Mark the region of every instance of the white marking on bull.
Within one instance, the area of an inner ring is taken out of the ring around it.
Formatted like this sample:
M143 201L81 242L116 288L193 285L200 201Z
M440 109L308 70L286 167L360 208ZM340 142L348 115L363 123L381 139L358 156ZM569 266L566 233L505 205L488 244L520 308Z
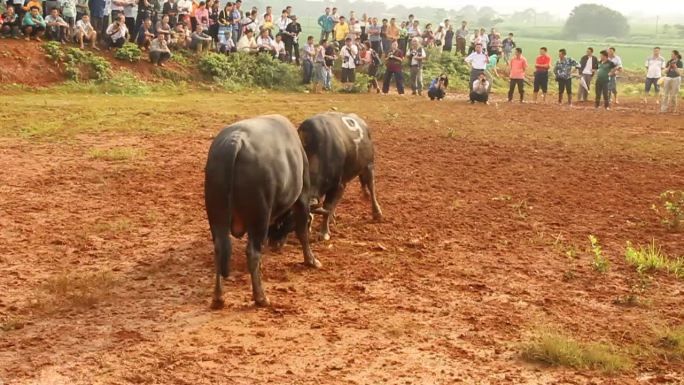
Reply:
M355 144L357 155L358 153L358 148L360 144L364 137L364 132L363 128L354 118L348 117L342 117L342 121L347 127L350 131L358 133L358 138L354 138L352 139Z

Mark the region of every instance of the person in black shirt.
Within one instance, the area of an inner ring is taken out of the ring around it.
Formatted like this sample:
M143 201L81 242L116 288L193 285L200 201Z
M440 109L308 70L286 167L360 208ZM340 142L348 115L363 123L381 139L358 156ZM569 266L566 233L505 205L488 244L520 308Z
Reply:
M299 65L300 61L299 52L298 37L302 30L301 25L299 24L295 15L290 15L291 22L287 26L284 33L282 35L283 41L285 45L285 49L287 54L287 61L290 62L292 61L293 53L293 49L297 65Z
M443 51L446 52L451 52L453 45L454 34L452 26L449 26L445 33L444 40Z
M172 29L175 27L178 21L178 4L176 0L169 0L164 3L162 11L163 15L167 15L169 18L169 24Z

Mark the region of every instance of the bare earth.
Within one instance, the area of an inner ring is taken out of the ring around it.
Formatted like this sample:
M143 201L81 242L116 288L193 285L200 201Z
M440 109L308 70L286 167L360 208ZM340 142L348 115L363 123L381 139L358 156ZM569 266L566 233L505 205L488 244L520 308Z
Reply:
M0 289L0 320L13 320L21 325L0 333L0 383L15 384L617 384L678 383L684 376L684 362L657 357L636 358L632 369L616 373L541 366L521 359L520 346L537 327L552 325L586 342L602 341L623 349L652 343L655 327L684 324L684 282L664 273L655 273L638 306L622 306L617 299L632 293L638 275L624 260L625 243L645 244L653 239L672 257L684 255L684 235L666 232L650 208L664 189L684 189L684 121L681 115L660 116L640 104L628 104L608 113L584 106L571 110L557 106L515 105L470 106L457 99L439 103L400 97L257 94L243 96L207 93L189 95L184 103L176 96L132 97L36 95L4 98L0 105ZM261 113L282 112L298 124L308 115L333 108L358 113L370 123L377 152L377 183L385 220L376 224L356 182L348 186L330 242L313 245L323 269L305 269L299 246L291 239L281 254L267 253L263 263L265 288L274 306L262 310L253 306L242 240L234 242L231 279L225 286L226 309L210 312L214 255L203 206L203 168L211 138L224 124ZM113 125L125 129L89 130L58 138L23 135L14 129L26 119L12 113L34 103L41 115L76 106L85 118L96 121L103 113L96 104L130 105ZM99 273L90 289L99 295L86 305L61 298L46 285L57 277L84 277ZM590 267L588 234L597 235L612 266L606 275ZM136 148L140 155L115 161L91 155L92 148ZM154 114L155 107L174 104L194 120L193 126ZM165 133L137 132L136 127L183 124ZM578 251L575 259L565 255L571 247Z

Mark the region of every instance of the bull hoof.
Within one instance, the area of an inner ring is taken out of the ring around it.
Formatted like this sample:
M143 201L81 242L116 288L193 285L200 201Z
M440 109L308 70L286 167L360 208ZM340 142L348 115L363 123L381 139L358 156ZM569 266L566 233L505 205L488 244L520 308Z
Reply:
M255 300L255 305L258 307L266 307L270 306L270 302L268 298L264 296L265 297L257 298Z
M313 268L319 269L322 267L322 263L318 260L315 258L311 261L307 261L306 260L305 265Z
M382 212L377 212L373 213L373 219L377 221L382 221L383 217L383 216Z
M331 238L330 233L320 233L318 238L322 241L329 241Z
M221 298L214 298L210 306L211 309L214 310L219 310L224 308L225 304L224 300Z

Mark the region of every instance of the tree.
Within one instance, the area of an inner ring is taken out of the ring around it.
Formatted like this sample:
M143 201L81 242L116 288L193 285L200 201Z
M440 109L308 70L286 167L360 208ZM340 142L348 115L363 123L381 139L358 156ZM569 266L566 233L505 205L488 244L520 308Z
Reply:
M624 37L629 34L630 26L625 16L618 12L609 8L600 5L592 4L583 4L574 8L565 24L564 31L566 37L575 39L581 34L597 35L605 37L609 36L614 37Z

